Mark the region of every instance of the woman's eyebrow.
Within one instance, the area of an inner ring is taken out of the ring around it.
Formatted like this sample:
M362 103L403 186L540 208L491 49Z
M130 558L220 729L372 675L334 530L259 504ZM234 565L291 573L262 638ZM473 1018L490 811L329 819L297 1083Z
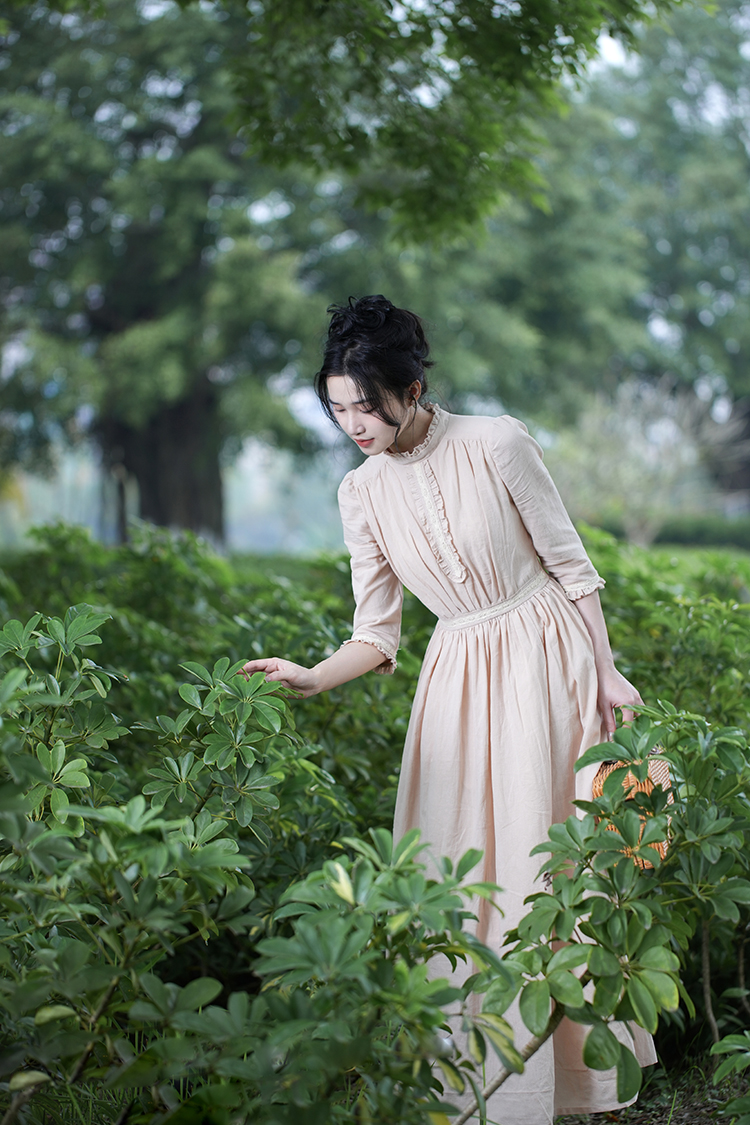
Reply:
M351 405L363 406L368 405L367 400L356 400L351 403ZM335 400L329 398L329 402L331 406L338 406L343 405Z

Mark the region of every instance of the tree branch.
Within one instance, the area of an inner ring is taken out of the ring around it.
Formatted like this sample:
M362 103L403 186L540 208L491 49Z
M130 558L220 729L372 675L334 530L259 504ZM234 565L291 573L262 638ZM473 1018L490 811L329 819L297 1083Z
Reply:
M16 1094L2 1119L1 1125L12 1125L21 1109L32 1097L43 1083L37 1083Z
M559 1025L565 1013L564 1006L556 1002L545 1030L541 1035L535 1037L527 1043L520 1053L524 1063L533 1056L550 1037ZM513 1071L503 1068L496 1077L483 1091L483 1097L487 1101L511 1075ZM478 1108L478 1102L475 1097L469 1106L455 1121L455 1125L465 1125Z
M92 1031L96 1028L97 1023L106 1010L109 1003L119 982L119 976L115 976L111 981L104 994L96 1010L89 1021L89 1026ZM79 1059L68 1081L68 1085L73 1085L80 1077L90 1057L95 1045L95 1040L90 1040Z

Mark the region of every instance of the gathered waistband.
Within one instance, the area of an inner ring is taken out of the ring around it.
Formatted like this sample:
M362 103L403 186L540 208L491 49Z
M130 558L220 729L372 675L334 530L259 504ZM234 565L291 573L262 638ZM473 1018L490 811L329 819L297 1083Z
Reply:
M503 615L518 607L544 588L551 579L545 571L541 570L527 582L511 597L486 608L457 615L449 619L439 619L438 624L442 627L448 629L457 629L481 623Z

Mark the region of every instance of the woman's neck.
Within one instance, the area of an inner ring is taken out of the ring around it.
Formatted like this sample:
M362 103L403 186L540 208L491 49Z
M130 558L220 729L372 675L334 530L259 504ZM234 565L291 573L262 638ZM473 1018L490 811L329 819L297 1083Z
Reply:
M391 452L410 453L424 441L433 419L433 414L422 406L418 406L416 411L411 411L409 419L398 432L396 440L390 448Z

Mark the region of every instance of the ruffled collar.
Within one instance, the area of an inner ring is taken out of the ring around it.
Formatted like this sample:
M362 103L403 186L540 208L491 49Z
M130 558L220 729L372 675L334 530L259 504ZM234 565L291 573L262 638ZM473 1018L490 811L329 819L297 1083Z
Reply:
M427 404L425 408L431 412L433 416L426 434L423 440L409 452L393 452L387 449L385 454L397 464L410 464L420 460L428 455L435 447L445 431L448 419L446 413L436 404Z

